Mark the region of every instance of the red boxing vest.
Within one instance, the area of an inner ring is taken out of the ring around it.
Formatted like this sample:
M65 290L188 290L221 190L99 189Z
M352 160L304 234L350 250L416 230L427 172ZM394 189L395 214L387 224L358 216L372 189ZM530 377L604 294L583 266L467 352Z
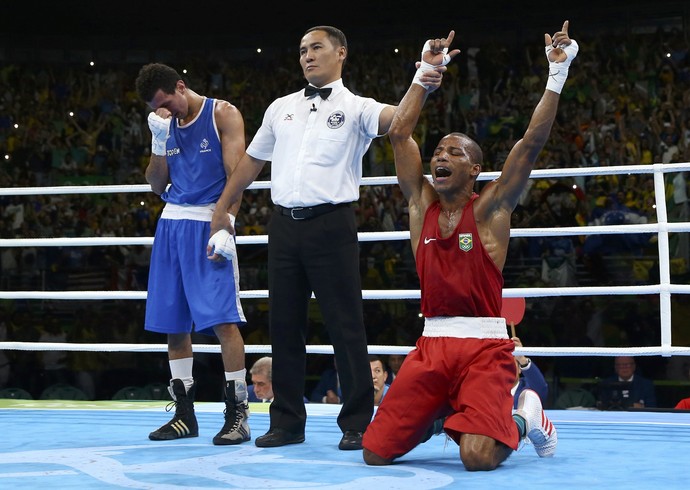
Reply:
M416 254L416 265L421 287L421 311L425 317L452 316L477 317L501 317L503 275L485 249L479 238L473 210L473 202L479 195L474 193L463 210L461 218L452 235L447 238L441 238L438 221L441 210L438 200L427 209Z

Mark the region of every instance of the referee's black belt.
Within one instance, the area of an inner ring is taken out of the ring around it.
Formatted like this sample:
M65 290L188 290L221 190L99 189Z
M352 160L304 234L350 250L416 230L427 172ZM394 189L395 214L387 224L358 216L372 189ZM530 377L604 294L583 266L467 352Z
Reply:
M351 203L350 202L336 204L328 203L307 207L303 207L287 208L279 205L275 205L275 208L281 215L290 217L294 220L302 220L311 219L331 212L342 207L349 207Z

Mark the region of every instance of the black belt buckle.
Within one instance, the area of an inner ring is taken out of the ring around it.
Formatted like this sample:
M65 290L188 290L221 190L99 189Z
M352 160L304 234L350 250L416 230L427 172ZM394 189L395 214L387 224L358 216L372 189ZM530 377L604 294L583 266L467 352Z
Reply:
M297 208L291 208L290 211L290 215L293 220L302 220L306 218L306 216L301 216L303 217L298 216L300 212L304 210L306 208L299 207ZM297 212L297 215L294 213Z

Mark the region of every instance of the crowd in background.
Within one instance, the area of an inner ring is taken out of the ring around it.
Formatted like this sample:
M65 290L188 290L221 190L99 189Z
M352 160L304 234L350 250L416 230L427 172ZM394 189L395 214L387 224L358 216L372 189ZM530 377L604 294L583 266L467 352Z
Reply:
M151 155L146 106L137 99L133 82L140 65L80 66L64 63L34 65L17 63L0 66L0 188L95 184L145 184L143 172ZM562 94L558 118L537 169L690 162L690 57L683 31L673 31L611 37L577 35L581 49ZM491 43L467 47L449 66L441 89L430 95L416 134L426 163L442 133L463 131L479 142L484 152L484 172L499 171L516 136L522 134L546 83L547 67L541 46L531 43L507 46ZM658 284L657 246L654 235L640 234L512 238L505 274L507 287ZM106 194L0 196L0 238L79 237L152 237L162 203L152 192ZM655 191L652 173L621 174L532 180L513 217L513 228L655 223ZM643 296L613 298L561 297L531 299L519 333L525 346L659 346L659 298ZM149 246L100 246L96 247L1 247L1 290L146 290ZM100 342L152 342L143 329L143 301L100 302L1 301L0 340ZM295 52L262 61L210 59L199 56L184 66L189 86L197 92L229 100L243 112L248 142L260 124L264 111L272 99L303 86ZM163 354L48 352L6 352L9 371L5 384L24 384L35 396L55 378L81 384L94 397L105 397L142 371L166 378ZM418 45L411 43L396 54L352 49L344 72L348 87L357 93L391 103L398 102L410 84ZM384 240L361 243L363 289L417 289L418 282L408 241ZM364 302L370 344L412 345L422 329L415 300ZM362 186L357 211L360 231L408 231L406 204L397 185ZM272 208L269 190L246 190L236 226L239 235L265 235ZM242 290L267 289L264 245L239 246ZM541 362L544 372L559 377L595 377L610 374L610 363L571 358L546 359ZM670 221L688 221L687 187L684 173L666 174L666 203ZM267 302L249 299L243 303L249 322L245 332L246 344L267 344ZM375 140L364 159L364 176L394 175L391 147L386 137ZM678 369L678 359L650 358L637 363L649 378L687 380L687 370ZM687 233L671 234L672 277L687 278L690 253ZM676 326L690 305L684 297L674 297L674 345L690 345L690 336ZM309 344L329 343L315 312ZM313 356L311 372L317 376L329 361ZM259 180L270 180L269 164ZM211 355L201 365L220 362Z

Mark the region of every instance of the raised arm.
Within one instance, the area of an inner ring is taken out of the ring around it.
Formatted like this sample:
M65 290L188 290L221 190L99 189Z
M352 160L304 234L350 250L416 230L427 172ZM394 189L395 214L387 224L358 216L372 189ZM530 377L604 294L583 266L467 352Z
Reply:
M394 116L396 111L396 106L391 105L387 105L381 112L379 116L379 123L378 130L377 134L381 136L386 134L389 130Z
M546 85L546 89L534 111L525 134L514 146L508 156L500 176L494 183L491 193L493 198L487 201L506 210L512 212L517 204L540 152L548 139L556 116L561 91L566 80L570 64L577 54L579 48L576 42L569 37L568 33L569 21L565 21L561 31L556 32L553 37L548 34L544 35L546 56L549 64L549 78Z
M448 54L448 47L454 38L454 31L450 31L449 37L427 41L422 51L422 62L417 64L418 70L408 90L395 111L389 132L389 137L393 149L397 178L404 196L408 200L413 249L417 241L414 235L419 232L426 208L434 198L435 191L424 175L420 150L418 145L412 136L428 94L440 86L441 78L446 64L461 51L455 50Z

